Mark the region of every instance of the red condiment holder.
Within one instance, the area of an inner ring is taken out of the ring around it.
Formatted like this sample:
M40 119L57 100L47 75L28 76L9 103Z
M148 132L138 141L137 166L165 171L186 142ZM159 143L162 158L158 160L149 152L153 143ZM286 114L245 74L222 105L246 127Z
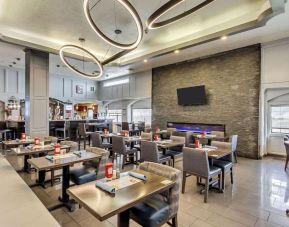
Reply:
M159 136L158 135L154 135L154 139L155 141L159 141Z
M200 147L200 141L196 139L195 142L195 147L198 148Z
M26 133L21 133L21 140L26 140Z
M39 145L40 143L40 138L36 137L35 136L34 143L35 145Z
M54 147L55 149L54 154L56 155L60 155L61 146L58 144L57 143Z
M108 178L112 178L113 174L113 163L106 163L105 168L105 177Z
M202 134L203 137L206 137L207 134L206 131L203 131Z

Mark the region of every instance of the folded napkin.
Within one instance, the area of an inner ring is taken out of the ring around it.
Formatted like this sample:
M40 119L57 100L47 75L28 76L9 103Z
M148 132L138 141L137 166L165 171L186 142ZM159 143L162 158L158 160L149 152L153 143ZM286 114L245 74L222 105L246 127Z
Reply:
M115 194L115 188L106 184L103 182L99 180L97 181L96 182L96 187L97 187L111 194Z
M131 176L142 180L145 181L147 180L147 177L144 175L139 173L133 172L128 172L129 176Z
M53 156L49 155L46 155L45 158L50 161L53 162L54 159Z
M83 156L82 155L81 151L74 151L73 154L77 155L79 157Z
M218 148L214 146L205 145L205 148L216 149Z

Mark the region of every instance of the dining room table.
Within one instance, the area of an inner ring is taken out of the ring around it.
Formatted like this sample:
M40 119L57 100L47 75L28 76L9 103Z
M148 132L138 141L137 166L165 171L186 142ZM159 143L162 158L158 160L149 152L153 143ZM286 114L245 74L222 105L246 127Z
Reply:
M124 187L120 187L120 189L116 189L114 194L111 194L103 190L96 186L96 181L82 185L77 186L69 188L67 192L70 196L72 198L89 212L100 221L103 221L117 214L117 227L129 227L129 209L138 204L155 195L163 192L169 190L176 183L164 177L148 172L141 170L133 170L135 172L145 175L147 179L146 181L140 181L134 184Z
M37 155L41 156L46 153L51 152L55 150L54 146L50 144L48 145L40 146L42 145L35 145L31 146L32 144L28 145L30 146L25 147L21 147L11 148L12 153L16 155L17 156L23 156L23 168L17 172L25 172L30 173L30 166L28 162L28 159L33 155ZM69 151L69 150L71 147L67 145L64 145L59 148L64 150Z
M73 202L69 200L69 195L67 194L67 190L70 186L70 167L77 163L83 162L96 159L101 159L101 155L96 154L88 151L83 150L81 151L76 151L61 155L48 156L30 159L28 159L28 163L34 167L38 172L38 180L36 185L44 186L43 185L45 178L45 171L50 170L62 168L62 193L59 199L61 203L54 206L47 208L51 211L60 208L64 206L71 211L74 209Z
M183 146L184 144L185 143L175 142L171 140L159 140L161 141L156 141L158 148L162 150L163 154L166 154L167 150L170 148L178 146Z
M35 141L32 137L31 139L27 139L23 140L19 139L14 140L10 140L2 141L2 147L3 145L2 149L4 150L7 150L7 148L21 146L26 146L31 144L35 144ZM52 141L48 139L44 139L46 140L40 140L45 143L43 144L49 143Z

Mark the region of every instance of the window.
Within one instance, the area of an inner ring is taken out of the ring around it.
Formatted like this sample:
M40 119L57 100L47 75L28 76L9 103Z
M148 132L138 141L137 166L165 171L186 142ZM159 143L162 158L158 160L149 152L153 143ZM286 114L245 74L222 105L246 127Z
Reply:
M123 79L110 81L106 81L103 83L103 87L110 87L112 86L125 84L129 83L129 78L125 78Z
M272 106L271 109L271 132L274 133L289 133L289 105L281 105L279 106Z
M136 123L139 121L144 121L145 123L150 125L151 123L151 109L132 109L132 121Z
M118 122L118 123L122 122L122 110L120 109L116 109L114 110L108 110L108 117L109 119L113 119L113 122Z

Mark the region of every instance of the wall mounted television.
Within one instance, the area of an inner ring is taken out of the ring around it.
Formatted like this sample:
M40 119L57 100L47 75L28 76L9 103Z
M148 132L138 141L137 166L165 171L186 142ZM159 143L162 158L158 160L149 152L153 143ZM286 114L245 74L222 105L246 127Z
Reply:
M207 99L206 95L205 86L203 85L199 86L195 86L193 87L181 88L177 89L178 105L186 106L195 105L203 105L207 104Z

